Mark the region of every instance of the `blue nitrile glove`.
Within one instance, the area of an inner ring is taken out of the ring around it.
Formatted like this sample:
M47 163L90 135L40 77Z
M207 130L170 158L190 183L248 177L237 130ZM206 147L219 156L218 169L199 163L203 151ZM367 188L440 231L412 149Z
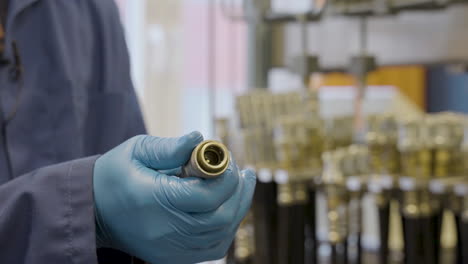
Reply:
M222 258L233 240L237 227L246 214L250 206L256 182L254 173L250 171L240 172L233 160L225 173L218 178L206 180L198 178L179 178L168 174L175 175L188 160L192 151L203 139L200 133L194 132L180 138L160 138L148 136L137 136L127 141L96 160L94 171L94 192L96 219L96 237L98 246L117 249L152 263L162 264L167 263L193 263Z

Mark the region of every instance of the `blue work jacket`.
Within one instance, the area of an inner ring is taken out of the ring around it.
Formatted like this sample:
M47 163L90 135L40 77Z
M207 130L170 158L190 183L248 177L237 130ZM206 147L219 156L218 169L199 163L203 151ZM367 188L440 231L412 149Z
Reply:
M97 263L95 240L95 228L92 179L96 155L104 153L134 135L145 133L145 128L130 77L128 53L116 5L112 0L11 0L6 21L5 50L0 68L0 106L2 114L0 118L0 264L32 264Z

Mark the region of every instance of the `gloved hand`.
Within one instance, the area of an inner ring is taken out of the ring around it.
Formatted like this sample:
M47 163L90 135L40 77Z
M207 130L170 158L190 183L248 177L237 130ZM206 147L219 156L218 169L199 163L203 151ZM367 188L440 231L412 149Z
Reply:
M218 178L206 180L192 177L180 178L170 175L176 175L182 166L188 161L192 151L203 139L200 133L194 132L180 138L160 138L148 136L137 136L127 141L96 160L94 171L94 191L96 222L96 237L98 246L117 249L152 263L162 264L167 263L192 263L223 258L233 239L238 226L250 207L256 181L255 173L248 171L240 172L234 160L225 173Z

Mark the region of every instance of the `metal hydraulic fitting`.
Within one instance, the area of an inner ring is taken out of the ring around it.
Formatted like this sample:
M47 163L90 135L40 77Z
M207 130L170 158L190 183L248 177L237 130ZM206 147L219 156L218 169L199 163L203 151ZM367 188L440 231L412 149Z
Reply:
M428 144L427 131L424 119L419 118L417 119L410 119L404 120L400 123L399 130L398 148L401 154L402 175L405 176L427 179L431 176L430 170L431 166L431 156L430 149Z
M451 113L440 113L429 118L430 122L430 126L429 130L432 143L431 146L434 152L433 156L434 168L433 176L437 178L452 176L459 173L460 170L457 170L460 154L461 156L461 146L463 139L463 124L458 115Z
M301 168L304 166L303 161L306 157L301 151L304 142L301 141L300 133L302 128L300 125L299 119L292 117L286 117L279 120L278 125L275 130L275 146L277 158L280 166L288 176L283 179L277 180L278 186L278 205L287 206L295 204L301 204L307 202L308 197L306 192L307 188L301 177Z
M181 178L190 177L196 177L208 179L217 177L224 173L229 166L230 160L230 153L224 144L216 141L208 140L199 144L193 151L190 159L186 165L182 169Z
M346 147L353 143L353 116L339 116L341 117L336 117L326 123L326 135L325 150L334 150L341 147Z
M347 229L347 200L348 200L344 176L341 170L341 166L345 153L341 150L331 152L325 152L322 157L324 164L324 170L323 172L321 186L327 202L327 214L328 233L327 238L328 242L334 245L342 243L346 240L348 230Z
M362 252L361 248L362 232L363 228L362 223L362 218L363 212L362 201L365 190L365 182L369 175L369 152L367 146L357 145L352 145L347 148L347 154L343 164L342 170L344 174L346 182L346 186L348 194L348 238L349 252L355 263L362 263Z
M425 186L428 184L431 177L431 156L430 141L428 137L427 123L425 119L419 118L405 120L400 123L398 147L401 153L402 177L399 182L400 188L403 193L401 199L401 210L404 217L416 218L430 213L429 205L430 201Z
M460 166L461 146L463 139L463 125L456 114L450 113L440 113L435 115L430 116L427 121L428 125L429 137L431 143L432 155L432 171L432 178L440 180L449 179L458 174L460 170ZM440 213L443 209L442 200L442 192L437 192L437 188L432 191L432 199L431 201L432 211Z
M400 170L400 160L399 158L400 154L397 145L398 126L395 116L391 114L380 115L371 117L368 122L369 126L369 130L366 136L366 140L369 147L370 157L370 163L372 172L380 178L380 181L388 182L390 184L384 184L383 188L384 194L386 199L391 199L391 188L393 188L394 183Z
M364 182L369 173L368 168L369 159L368 155L368 151L366 147L357 145L351 145L347 150L347 154L344 161L342 171L346 179L346 183L349 199L349 228L350 233L360 233L362 228L361 225L361 204L364 191Z

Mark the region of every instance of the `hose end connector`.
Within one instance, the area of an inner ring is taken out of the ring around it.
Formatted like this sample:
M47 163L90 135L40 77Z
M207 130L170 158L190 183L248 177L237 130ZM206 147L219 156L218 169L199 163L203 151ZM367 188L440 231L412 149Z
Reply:
M196 177L208 179L217 177L224 173L229 166L230 160L230 153L225 145L217 141L207 140L199 144L193 151L190 159L186 165L182 168L182 172L181 177Z

